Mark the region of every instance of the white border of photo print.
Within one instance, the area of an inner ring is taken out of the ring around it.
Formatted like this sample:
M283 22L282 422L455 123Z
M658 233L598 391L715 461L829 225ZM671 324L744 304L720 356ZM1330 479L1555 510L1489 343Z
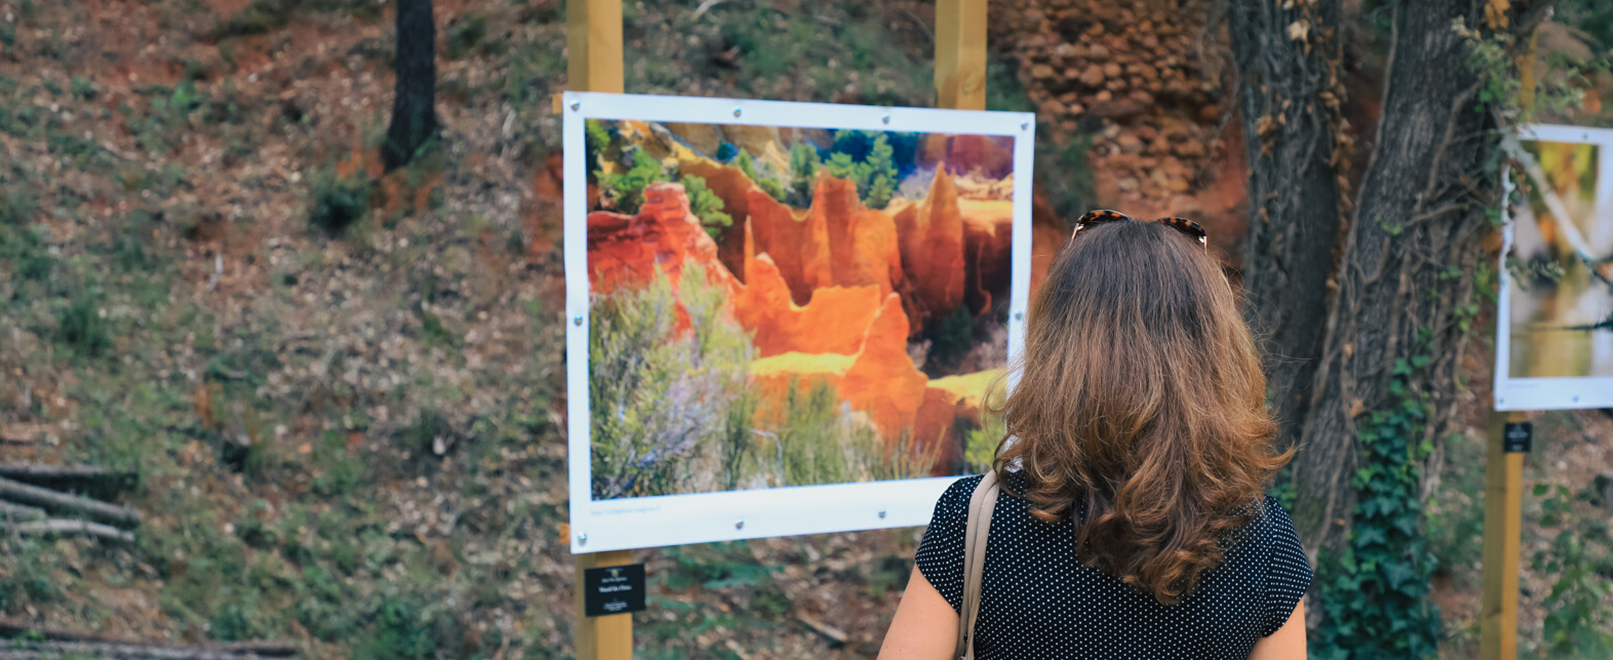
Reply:
M1499 293L1497 309L1494 394L1496 410L1511 411L1603 408L1613 407L1613 377L1514 377L1509 373L1511 342L1511 278L1506 266L1506 257L1512 250L1515 228L1508 203L1504 202L1501 207L1504 240L1499 266ZM1558 125L1527 125L1520 128L1518 139L1524 142L1543 142L1573 144L1593 144L1598 146L1598 175L1595 203L1597 223L1610 226L1606 231L1613 231L1613 129ZM1509 199L1514 188L1513 177L1518 175L1508 170L1504 175L1504 189ZM1603 259L1611 255L1592 255Z
M588 321L590 310L586 236L588 215L584 120L591 119L1007 136L1015 138L1008 356L1011 363L1021 350L1030 276L1032 175L1035 115L1019 113L568 92L562 98L564 142L564 251L566 283L568 441L571 547L574 554L741 539L927 525L936 499L958 476L602 500L591 499Z

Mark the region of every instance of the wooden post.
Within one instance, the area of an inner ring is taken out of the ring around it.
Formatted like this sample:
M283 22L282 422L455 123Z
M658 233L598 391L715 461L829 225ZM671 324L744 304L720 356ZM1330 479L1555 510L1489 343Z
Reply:
M1520 86L1519 91L1519 105L1522 111L1521 121L1531 121L1534 115L1534 104L1537 85L1535 71L1539 31L1532 32L1524 52L1520 53L1517 59Z
M985 110L986 42L986 0L940 0L937 10L936 51L936 82L940 107ZM568 0L568 90L620 93L624 92L621 0ZM591 568L631 564L630 551L575 554L575 632L577 660L632 660L632 615L628 613L587 618L584 609L584 571ZM562 524L561 538L569 541L570 527Z
M575 584L575 614L576 618L575 635L578 660L632 660L632 613L626 613L587 618L584 611L585 590L583 583L584 571L589 568L624 565L632 563L630 550L573 555L576 563Z
M1522 490L1522 465L1524 454L1503 451L1505 423L1525 421L1523 413L1491 411L1488 422L1486 479L1482 566L1481 660L1517 660L1517 646Z
M567 20L568 90L621 94L624 90L623 69L623 26L620 0L567 0ZM632 660L632 613L590 617L585 614L584 572L590 568L631 564L630 551L574 554L575 627L576 659L581 660ZM569 543L570 534L569 525L562 525L561 539ZM559 111L557 95L555 111Z
M935 82L938 94L938 106L943 108L986 110L986 44L987 0L938 0L936 7L935 52Z
M623 76L623 30L621 0L567 0L568 89L574 91L622 93L624 89Z

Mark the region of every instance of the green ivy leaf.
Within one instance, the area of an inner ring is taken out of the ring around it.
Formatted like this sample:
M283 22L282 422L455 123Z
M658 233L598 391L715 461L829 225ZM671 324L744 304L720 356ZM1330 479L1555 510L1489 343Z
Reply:
M1387 534L1383 528L1371 526L1361 526L1356 529L1355 547L1359 548L1376 543L1380 544L1387 543Z

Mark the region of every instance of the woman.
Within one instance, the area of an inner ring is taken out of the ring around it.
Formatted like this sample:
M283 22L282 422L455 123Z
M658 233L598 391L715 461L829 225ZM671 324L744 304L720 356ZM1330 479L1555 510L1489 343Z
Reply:
M1228 282L1206 252L1204 231L1184 218L1140 223L1118 213L1101 211L1084 215L1032 302L1017 385L1001 407L1007 430L995 467L1004 492L991 516L973 649L980 660L1062 658L1285 659L1306 657L1302 597L1313 575L1286 512L1262 490L1290 454L1276 452L1259 358ZM882 660L950 658L958 631L967 508L980 476L959 480L942 495L916 555L917 563L879 655Z

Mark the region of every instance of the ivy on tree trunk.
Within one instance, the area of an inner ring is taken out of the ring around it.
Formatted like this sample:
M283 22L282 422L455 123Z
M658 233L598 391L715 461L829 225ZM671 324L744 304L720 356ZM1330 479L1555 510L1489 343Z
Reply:
M1460 362L1477 307L1474 296L1487 262L1482 240L1495 229L1487 212L1501 203L1499 135L1506 128L1502 106L1512 100L1481 92L1508 71L1483 71L1474 65L1472 38L1500 38L1508 44L1520 44L1544 15L1545 2L1509 2L1505 0L1395 0L1393 34L1376 139L1344 245L1338 285L1302 435L1304 457L1292 465L1295 522L1319 566L1317 584L1326 625L1314 639L1318 657L1411 658L1437 655L1438 615L1427 599L1433 560L1424 540L1422 501L1425 472L1454 412Z
M392 119L382 149L382 159L386 171L391 171L407 163L421 146L438 132L438 123L434 108L435 94L435 33L431 0L396 0L396 53L394 67L396 78Z

